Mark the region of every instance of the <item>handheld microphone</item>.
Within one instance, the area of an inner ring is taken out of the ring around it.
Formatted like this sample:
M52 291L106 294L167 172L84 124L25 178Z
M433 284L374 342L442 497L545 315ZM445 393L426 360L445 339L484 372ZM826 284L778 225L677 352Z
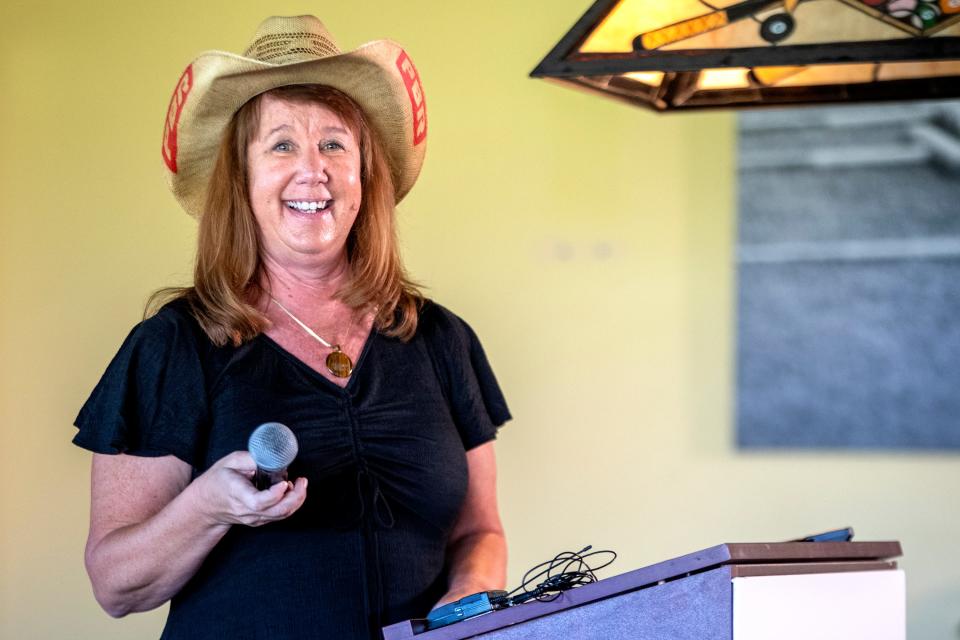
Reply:
M261 425L254 430L248 441L248 450L257 466L253 481L258 490L264 490L276 483L287 479L287 468L297 455L298 451L298 444L294 433L285 425L275 422L269 422Z

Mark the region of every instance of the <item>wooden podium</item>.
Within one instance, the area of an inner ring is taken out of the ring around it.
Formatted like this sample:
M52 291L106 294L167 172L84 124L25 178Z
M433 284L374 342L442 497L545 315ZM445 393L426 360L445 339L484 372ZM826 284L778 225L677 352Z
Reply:
M427 632L421 620L410 620L383 628L384 640L458 640L477 637L486 640L534 640L558 638L578 640L861 640L905 640L905 590L903 573L891 559L902 555L900 542L791 542L783 543L734 543L722 544L564 592L552 602L531 602L483 615Z

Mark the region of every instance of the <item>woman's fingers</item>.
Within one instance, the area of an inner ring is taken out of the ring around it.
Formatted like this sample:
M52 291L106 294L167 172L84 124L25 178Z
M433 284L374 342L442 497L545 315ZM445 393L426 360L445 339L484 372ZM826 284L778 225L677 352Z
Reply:
M281 501L290 490L293 485L288 481L281 481L262 491L258 491L251 485L255 493L249 494L249 498L247 503L250 509L255 512L262 512L272 507Z
M252 494L247 493L244 497L245 508L243 513L239 515L239 521L249 526L257 526L288 517L302 505L306 497L306 490L307 482L305 478L298 478L295 482L283 481L275 484L266 490L260 491L253 490Z
M252 456L248 451L238 450L227 455L220 459L214 466L222 466L238 472L247 477L251 477L256 471L257 466Z
M294 482L290 484L290 488L284 495L280 501L265 511L265 515L270 517L283 518L287 517L296 511L304 503L306 496L307 482L306 478L299 478Z

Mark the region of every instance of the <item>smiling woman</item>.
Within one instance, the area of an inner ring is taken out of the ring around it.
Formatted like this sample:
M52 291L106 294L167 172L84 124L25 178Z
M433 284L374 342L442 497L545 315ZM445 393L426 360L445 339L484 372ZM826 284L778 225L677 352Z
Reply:
M78 417L75 443L93 451L91 522L85 558L97 600L115 617L172 602L163 638L380 638L380 626L427 613L433 605L504 585L506 548L496 502L493 439L510 414L477 337L463 320L422 296L405 274L395 239L395 205L414 184L422 162L426 122L422 89L408 56L393 42L381 41L341 54L319 20L306 16L264 21L244 57L208 51L181 76L168 113L163 152L173 193L200 224L193 286L164 290L153 298L153 314L131 332ZM287 424L297 438L300 452L288 469L292 478L259 492L251 481L257 467L244 447L252 431L266 421Z

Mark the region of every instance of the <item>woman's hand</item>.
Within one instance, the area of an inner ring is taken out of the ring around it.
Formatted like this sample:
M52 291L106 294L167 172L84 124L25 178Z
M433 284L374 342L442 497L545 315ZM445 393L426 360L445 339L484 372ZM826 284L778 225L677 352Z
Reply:
M240 524L250 526L258 526L289 517L304 503L306 496L307 478L299 478L294 482L287 481L279 482L264 491L258 491L251 481L257 469L252 457L247 451L237 451L222 458L191 484L190 488L194 495L198 509L211 524Z
M234 524L257 526L288 517L302 505L306 496L306 479L278 483L265 491L257 491L251 480L256 468L249 453L240 451L225 456L202 475L191 481L192 469L187 463L172 456L152 458L123 455L94 454L92 473L91 518L85 558L96 598L106 611L116 617L160 606L178 592L195 573L210 551Z
M490 590L481 584L477 583L478 584L462 585L453 589L448 590L438 601L430 611L434 610L442 606L459 600L470 595Z

